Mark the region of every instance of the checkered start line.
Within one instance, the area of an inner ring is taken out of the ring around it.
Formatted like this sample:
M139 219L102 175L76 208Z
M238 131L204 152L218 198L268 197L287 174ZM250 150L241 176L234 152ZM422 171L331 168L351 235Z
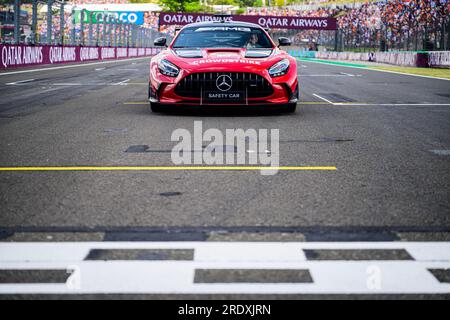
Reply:
M251 242L107 242L21 243L0 243L0 294L136 294L140 293L151 294L434 294L450 293L450 242Z

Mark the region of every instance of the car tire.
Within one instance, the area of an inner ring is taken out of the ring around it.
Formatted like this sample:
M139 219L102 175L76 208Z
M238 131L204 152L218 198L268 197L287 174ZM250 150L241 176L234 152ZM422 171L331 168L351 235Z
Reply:
M150 102L150 107L152 111L153 112L158 113L160 113L164 110L160 107L162 106L158 103L154 103Z
M288 104L284 111L287 113L295 113L297 108L297 103L291 103L289 104Z
M151 85L149 85L148 90L148 98L150 102L150 107L152 111L153 112L158 113L162 112L162 110L160 104L160 103L155 102L151 102L152 97L154 97L154 94L153 94Z

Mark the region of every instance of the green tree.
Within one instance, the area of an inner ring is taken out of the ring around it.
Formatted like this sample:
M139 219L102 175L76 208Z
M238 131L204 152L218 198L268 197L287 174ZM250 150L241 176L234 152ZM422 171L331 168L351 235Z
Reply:
M211 2L215 5L234 5L234 6L238 5L237 1L231 0L215 0Z
M236 0L237 4L242 8L250 7L254 7L257 6L257 0Z
M206 11L204 7L200 5L200 1L198 0L159 0L159 4L162 6L164 11L173 12L201 12Z
M130 3L158 3L158 0L129 0Z

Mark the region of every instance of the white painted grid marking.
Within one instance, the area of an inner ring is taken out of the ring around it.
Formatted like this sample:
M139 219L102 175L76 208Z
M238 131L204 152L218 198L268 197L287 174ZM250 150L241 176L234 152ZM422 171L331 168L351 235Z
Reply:
M350 75L346 74L301 74L301 77L334 77L350 77ZM351 77L354 77L354 75L351 75Z
M113 86L118 86L127 85L127 83L132 79L128 79L121 81L122 82L114 83Z
M351 77L355 77L355 75L353 74L342 72L340 72L340 74L345 75Z
M356 103L338 102L332 102L333 105L338 106L450 106L450 103L360 103L354 102Z
M328 103L328 104L332 104L333 105L334 103L327 99L317 94L313 93L313 97L314 96Z
M435 150L431 150L432 153L443 156L450 156L450 149L440 149Z
M6 83L7 86L16 85L18 85L31 82L36 80L34 79L26 79L28 80L23 80L14 82Z
M227 293L244 294L370 294L392 293L405 294L450 293L450 283L440 283L427 269L450 269L450 242L337 242L148 242L73 242L71 243L0 243L0 269L68 269L76 267L80 282L80 287L75 289L63 284L0 284L0 293L5 294L36 293L63 293L67 294L100 293L209 294L223 294ZM313 283L214 283L202 284L194 283L195 269L308 269L313 279ZM91 249L195 249L194 261L83 261ZM388 261L308 261L303 252L307 249L404 249L416 260ZM375 289L368 286L370 271L374 268L380 272L380 287Z

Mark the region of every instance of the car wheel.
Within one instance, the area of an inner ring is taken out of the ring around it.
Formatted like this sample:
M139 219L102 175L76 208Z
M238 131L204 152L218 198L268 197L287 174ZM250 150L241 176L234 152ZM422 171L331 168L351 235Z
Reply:
M159 113L163 111L163 109L162 109L160 104L158 103L150 103L150 107L152 111L152 112Z
M287 113L295 113L297 107L297 103L291 103L289 104L288 104L284 111Z

